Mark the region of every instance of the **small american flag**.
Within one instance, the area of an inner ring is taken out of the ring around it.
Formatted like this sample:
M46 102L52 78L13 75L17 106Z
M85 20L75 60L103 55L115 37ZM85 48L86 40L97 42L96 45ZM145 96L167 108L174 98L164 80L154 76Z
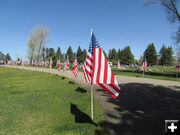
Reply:
M43 60L41 63L41 67L44 68L45 64L45 62Z
M66 72L67 68L69 64L69 56L67 56L64 66L63 72Z
M119 60L118 59L117 68L120 69L121 69L121 68Z
M147 67L147 63L146 58L145 56L143 64L141 69L143 70L141 71L145 71Z
M50 59L50 64L49 62L50 66L49 66L51 70L53 62L52 60L52 56Z
M58 67L57 70L60 71L60 60L61 59L57 60L56 66Z
M113 98L117 98L120 92L120 88L118 83L105 57L103 52L98 43L92 31L91 33L91 42L89 48L87 57L84 63L82 68L86 82L91 82L91 84L99 84L99 86L100 86L110 94Z
M76 78L78 75L78 66L77 59L75 59L73 63L72 72Z

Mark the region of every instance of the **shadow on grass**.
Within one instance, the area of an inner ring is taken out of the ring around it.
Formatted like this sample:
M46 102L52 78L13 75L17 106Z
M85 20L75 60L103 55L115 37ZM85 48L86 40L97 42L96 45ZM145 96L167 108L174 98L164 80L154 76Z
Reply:
M76 105L71 103L71 107L70 105L71 109L71 115L72 113L75 117L75 123L89 123L94 125L97 126L97 124L85 113L80 110L79 109Z
M180 91L175 91L170 88L159 86L155 86L150 84L132 83L127 84L121 84L121 91L118 98L116 99L111 98L104 90L100 89L96 90L101 93L99 94L102 96L110 103L116 106L112 110L108 110L105 114L106 119L98 124L101 128L101 130L96 130L95 133L97 135L111 134L116 135L122 134L120 135L164 135L165 128L164 125L165 125L164 120L173 120L180 119Z
M65 77L60 78L63 80L67 78Z
M69 81L69 84L75 84L75 82L71 81Z
M84 89L80 87L78 87L75 91L82 93L87 93L87 90Z

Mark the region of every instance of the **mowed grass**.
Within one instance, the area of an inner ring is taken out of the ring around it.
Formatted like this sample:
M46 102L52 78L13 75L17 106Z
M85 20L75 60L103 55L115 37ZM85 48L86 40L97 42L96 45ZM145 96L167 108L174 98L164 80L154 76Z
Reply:
M162 68L158 68L158 71L149 71L149 67L147 70L144 74L144 78L148 78L157 79L163 80L178 81L180 82L180 70L177 75L177 69L173 68L164 68L160 67ZM113 68L113 71L115 75L129 76L138 77L143 77L143 72L141 71L142 70L138 71L134 69L120 70L116 68Z
M65 78L51 74L32 71L13 69L8 68L0 67L0 134L3 135L67 135L78 135L83 134L85 135L94 134L95 130L99 128L90 123L87 123L86 120L81 120L79 123L75 121L75 116L72 112L71 104L75 104L80 113L75 115L82 115L83 118L85 114L88 119L90 116L90 94L79 92L75 90L79 87L83 88L77 84L69 83L69 80ZM94 122L98 123L103 120L102 109L94 99ZM80 116L78 116L77 119L82 117Z

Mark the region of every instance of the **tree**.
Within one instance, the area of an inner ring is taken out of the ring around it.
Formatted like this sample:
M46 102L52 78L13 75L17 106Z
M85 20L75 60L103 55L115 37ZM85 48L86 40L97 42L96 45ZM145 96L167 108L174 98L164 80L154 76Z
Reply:
M8 52L5 57L5 61L7 62L7 60L11 60L11 58Z
M5 56L6 55L1 52L3 51L0 51L0 60L4 60Z
M74 59L74 55L71 47L70 45L69 47L66 54L66 59L68 54L69 57L69 62L72 63L73 63Z
M82 63L83 63L83 53L81 47L79 45L77 52L77 60L79 64Z
M45 50L45 58L47 59L49 56L49 49L47 47Z
M108 59L110 60L112 56L112 50L110 48L108 54Z
M83 54L82 59L83 57L82 62L84 62L85 61L87 56L87 52L85 48L82 53Z
M167 49L165 45L163 45L159 53L160 55L159 64L163 66L166 65L167 53L166 54L167 50L166 52Z
M121 63L124 64L128 65L129 64L133 64L134 62L134 57L131 51L130 46L126 46L124 49L123 48L121 52L122 58Z
M165 13L166 11L168 21L171 23L178 23L178 26L180 23L179 24L180 20L180 13L178 9L178 3L180 0L160 0L156 1L152 0L147 0L145 3L145 5L154 4L160 4L163 8L164 6ZM178 28L178 29L175 34L174 37L175 40L178 45L180 42L180 25Z
M56 54L57 59L60 59L62 62L63 58L60 47L58 47Z
M169 48L169 45L166 51L167 58L166 61L166 65L169 66L173 65L173 50L171 46Z
M51 57L55 55L55 53L54 48L49 48L49 56L47 57Z
M34 38L30 35L30 37L28 41L28 46L27 55L28 59L29 57L30 63L31 64L35 56L34 57L35 53L36 39Z
M51 30L47 27L44 27L40 25L38 25L30 31L30 36L28 42L28 55L31 62L33 58L34 59L35 59L39 62L41 60L42 56L41 53L42 55L42 49L45 45L48 39L48 32Z
M122 56L120 48L119 50L118 48L117 59L121 61L122 60Z
M144 53L144 57L146 57L147 63L148 65L152 66L157 64L158 59L156 50L154 44L152 43L153 44L149 44Z
M42 60L45 61L45 47L43 47L42 52Z

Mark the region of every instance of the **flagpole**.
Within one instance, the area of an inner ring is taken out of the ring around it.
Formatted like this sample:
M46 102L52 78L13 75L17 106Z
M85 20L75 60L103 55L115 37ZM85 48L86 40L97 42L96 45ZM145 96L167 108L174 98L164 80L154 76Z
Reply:
M93 121L93 85L91 85L91 118Z
M144 77L144 69L143 71L143 79Z

